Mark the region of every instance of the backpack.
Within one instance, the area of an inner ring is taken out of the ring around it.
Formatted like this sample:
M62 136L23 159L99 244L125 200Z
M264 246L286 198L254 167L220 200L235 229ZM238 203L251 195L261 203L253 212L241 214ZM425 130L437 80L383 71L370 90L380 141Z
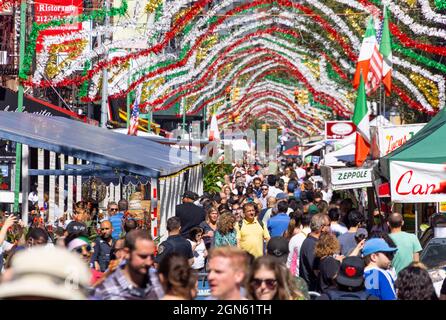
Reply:
M242 228L243 223L244 219L242 219L238 222L239 226L239 230L243 229ZM262 228L263 230L264 226L263 222L262 220L258 220L257 218L257 220Z
M328 290L326 293L330 300L368 300L371 295L366 291L365 290L354 292L349 292L333 290Z

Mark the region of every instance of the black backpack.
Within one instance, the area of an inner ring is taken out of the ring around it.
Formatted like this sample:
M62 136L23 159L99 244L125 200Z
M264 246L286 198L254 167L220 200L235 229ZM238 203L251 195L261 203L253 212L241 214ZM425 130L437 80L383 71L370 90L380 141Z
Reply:
M355 292L351 292L332 290L328 290L326 293L330 300L368 300L371 295L366 291L364 290Z

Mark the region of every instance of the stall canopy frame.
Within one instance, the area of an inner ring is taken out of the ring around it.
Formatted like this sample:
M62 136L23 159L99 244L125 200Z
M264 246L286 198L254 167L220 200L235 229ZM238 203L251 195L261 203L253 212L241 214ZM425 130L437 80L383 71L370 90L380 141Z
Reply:
M155 142L133 136L124 135L77 121L59 117L47 117L39 115L23 113L6 112L0 111L0 138L17 142L36 148L40 148L74 157L115 169L152 178L171 175L185 168L199 163L199 156L183 149L173 149Z

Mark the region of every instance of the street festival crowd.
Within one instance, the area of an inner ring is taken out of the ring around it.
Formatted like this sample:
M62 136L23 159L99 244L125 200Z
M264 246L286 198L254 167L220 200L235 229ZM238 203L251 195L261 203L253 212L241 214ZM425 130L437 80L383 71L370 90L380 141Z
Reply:
M425 267L419 260L419 254L422 249L416 236L401 230L404 222L401 214L376 210L367 218L354 197L331 191L311 178L321 174L317 164L306 164L298 158L287 158L279 166L276 174L271 174L267 165L249 164L245 161L234 164L232 173L225 176L219 192L199 195L187 190L182 196L182 204L177 205L175 213L167 221L168 238L159 244L150 236L150 226L139 223L128 215L129 203L125 200L108 203L107 212L101 215L97 209L84 202L76 203L71 217L62 217L51 230L45 224L45 217L33 211L33 217L27 227L15 214L3 215L3 223L0 233L1 274L0 299L52 299L129 300L162 299L187 300L199 298L198 282L204 276L211 294L203 298L214 300L409 300L446 300L446 284L443 283L440 298L436 295L433 284Z

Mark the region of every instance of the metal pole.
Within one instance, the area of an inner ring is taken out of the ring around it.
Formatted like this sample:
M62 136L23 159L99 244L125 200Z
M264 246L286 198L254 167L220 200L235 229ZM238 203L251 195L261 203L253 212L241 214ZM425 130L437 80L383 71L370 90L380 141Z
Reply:
M20 10L20 42L19 49L19 75L23 68L23 62L25 51L25 44L26 22L26 0L22 0ZM14 201L14 212L18 212L19 210L20 178L21 180L21 164L22 148L21 144L17 143L16 146L16 155L15 178ZM23 109L23 104L24 88L22 83L19 78L18 95L18 106L17 111L22 113ZM22 202L28 198L24 195L22 195Z
M108 71L106 67L104 67L102 71L102 89L101 112L101 127L105 128L108 118ZM105 0L105 7L106 11L105 22L105 27L108 28L109 24L110 18L108 14L109 12L110 4L109 0ZM108 32L106 32L104 38L104 45L108 37ZM106 49L105 51L105 55L104 59L107 60L108 58L108 53Z
M130 109L131 103L130 96L131 92L129 92L126 96L126 111L127 109L126 116L126 127L128 130L130 123ZM129 73L128 82L129 87L130 85L130 75ZM130 70L129 71L130 73Z
M418 205L419 204L415 204L415 234L418 239L418 207L417 209Z
M150 107L148 114L147 123L148 121L148 133L152 132L151 131L152 117L152 110Z
M183 114L182 125L184 132L186 129L186 111L185 100L184 97L181 101L183 109L182 107Z
M203 114L204 120L204 124L203 129L204 133L206 131L207 121L207 106L205 106L204 109L204 116Z

